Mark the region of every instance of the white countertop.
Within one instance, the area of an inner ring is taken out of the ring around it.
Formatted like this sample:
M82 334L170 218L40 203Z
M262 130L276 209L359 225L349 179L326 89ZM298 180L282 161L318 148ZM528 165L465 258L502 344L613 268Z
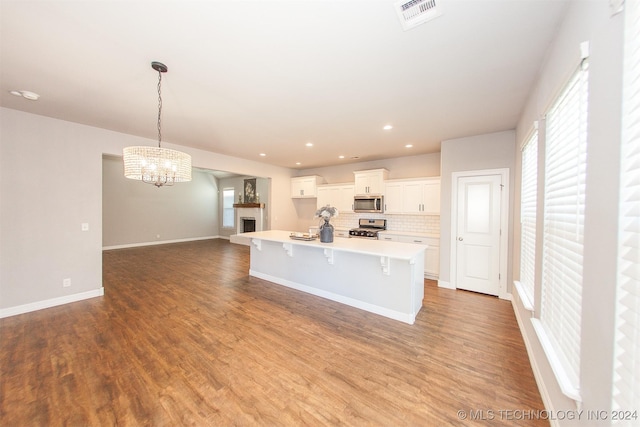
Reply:
M393 235L404 236L413 236L417 237L434 238L438 239L440 238L439 234L422 233L418 232L392 231L394 230L386 230L378 232L381 234Z
M388 257L396 259L404 259L409 260L417 256L424 256L423 252L429 246L419 244L395 242L354 238L334 238L334 242L330 243L321 243L319 238L311 241L307 241L297 240L290 238L292 232L281 230L269 230L258 232L242 233L243 238L258 239L277 242L316 247L323 249L331 249L341 251Z

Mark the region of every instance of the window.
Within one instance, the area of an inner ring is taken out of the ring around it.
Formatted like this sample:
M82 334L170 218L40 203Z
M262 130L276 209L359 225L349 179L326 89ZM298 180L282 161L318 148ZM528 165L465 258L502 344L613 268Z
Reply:
M613 397L612 409L617 410L634 410L640 408L640 178L640 2L634 1L625 3L625 37L623 95L623 117L621 157L620 206L617 293Z
M525 308L534 311L534 293L536 237L537 184L538 152L538 133L536 129L528 139L522 149L521 194L521 242L520 275L518 290Z
M580 401L579 385L581 336L584 213L587 145L588 65L585 59L546 115L545 150L545 162L543 223L541 291L540 317L532 321L563 393L575 400Z
M235 197L235 192L234 188L227 188L223 190L223 228L234 228L234 210L233 206Z

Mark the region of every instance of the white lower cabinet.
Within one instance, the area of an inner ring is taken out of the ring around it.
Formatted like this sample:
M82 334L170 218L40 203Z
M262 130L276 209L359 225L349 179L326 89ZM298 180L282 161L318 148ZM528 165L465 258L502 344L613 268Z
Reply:
M334 237L349 238L349 229L342 229L334 228ZM319 227L315 226L313 226L309 228L309 233L312 234L319 234Z
M428 246L425 252L424 269L424 273L425 277L433 279L438 279L439 275L439 238L433 237L428 237L417 235L411 235L410 233L394 234L391 232L384 232L379 234L379 240L394 241L408 243L423 244Z
M334 237L350 238L349 237L349 230L345 229L334 229Z

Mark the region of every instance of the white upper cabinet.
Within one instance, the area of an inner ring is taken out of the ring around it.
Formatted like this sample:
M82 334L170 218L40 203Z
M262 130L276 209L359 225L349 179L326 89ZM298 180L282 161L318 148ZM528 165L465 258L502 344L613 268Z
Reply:
M323 183L323 178L319 176L307 176L291 178L291 198L317 198L317 186Z
M428 215L440 215L440 177L436 178L424 178L417 180L394 180L386 181L385 186L385 213Z
M403 213L403 183L395 181L387 181L385 184L384 196L385 212L388 214Z
M328 185L324 185L318 186L317 197L317 206L318 208L329 205L337 208L339 213L346 213L353 212L354 186L353 184L330 184Z
M384 169L376 169L374 170L358 171L354 172L355 178L355 195L374 194L384 194L384 182L388 176L388 170Z

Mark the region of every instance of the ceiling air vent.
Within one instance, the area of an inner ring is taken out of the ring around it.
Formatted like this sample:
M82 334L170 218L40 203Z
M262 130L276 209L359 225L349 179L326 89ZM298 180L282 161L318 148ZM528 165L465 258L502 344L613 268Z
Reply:
M443 14L441 0L402 0L395 3L396 10L404 31L408 30L433 19Z

